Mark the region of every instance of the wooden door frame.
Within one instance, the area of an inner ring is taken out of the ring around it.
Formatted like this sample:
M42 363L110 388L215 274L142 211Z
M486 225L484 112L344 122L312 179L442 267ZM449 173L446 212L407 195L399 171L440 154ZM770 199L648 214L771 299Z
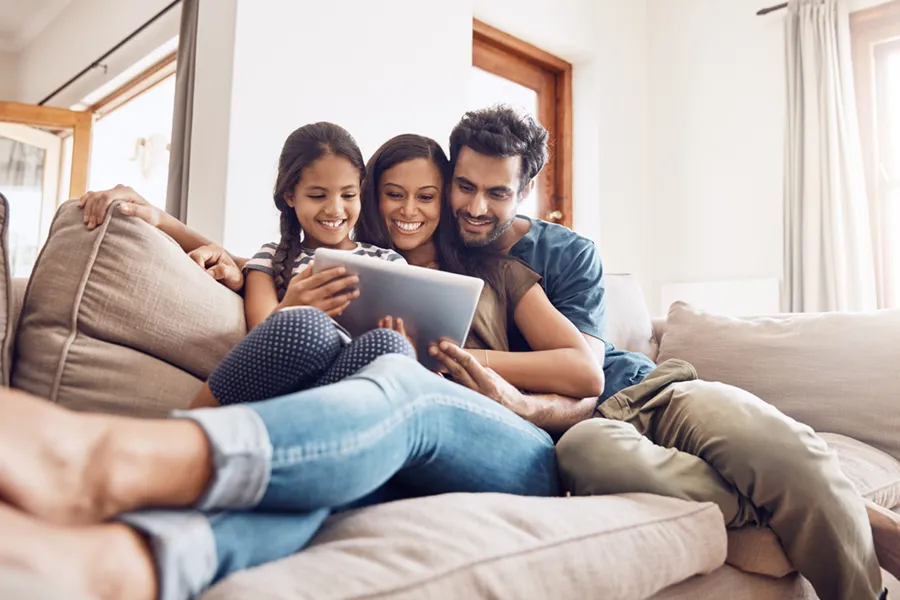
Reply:
M91 147L91 131L93 124L93 114L88 111L74 111L60 108L40 106L11 102L0 102L0 121L43 127L71 129L73 133L72 160L69 198L81 197L87 190Z
M473 18L473 66L477 67L534 90L538 93L538 118L548 131L550 139L550 160L542 172L542 201L546 203L542 210L541 218L554 221L571 228L573 223L572 193L573 189L572 102L572 65L564 60Z

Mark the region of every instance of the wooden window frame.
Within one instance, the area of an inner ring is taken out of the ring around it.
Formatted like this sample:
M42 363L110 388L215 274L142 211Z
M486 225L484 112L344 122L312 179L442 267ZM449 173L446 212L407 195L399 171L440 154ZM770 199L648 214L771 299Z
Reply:
M573 189L572 102L572 65L549 53L475 19L473 23L473 66L494 74L531 89L538 93L538 119L548 131L550 140L550 159L539 176L540 196L539 216L546 220L556 222L571 228L573 223L572 193Z
M885 146L883 127L879 127L879 117L877 107L881 104L880 95L884 93L879 84L877 53L889 44L900 44L900 0L893 1L854 13L850 16L852 51L857 108L860 130L860 139L863 155L866 186L873 223L883 223L881 228L872 227L875 248L885 248L891 236L898 234L888 230L889 224L883 213L886 209L884 202L893 188L900 184L895 173L893 181L887 181L883 174L881 153ZM892 257L889 253L876 252L877 269L887 272L893 270ZM880 290L881 302L887 304L892 302L890 290Z
M90 163L91 141L91 132L95 116L89 111L75 111L53 107L40 106L10 102L0 102L0 121L53 129L71 130L73 134L71 176L69 190L69 198L81 197L86 191Z
M89 106L88 110L95 114L97 121L166 80L176 72L176 59L177 53L173 51L154 63L102 98Z

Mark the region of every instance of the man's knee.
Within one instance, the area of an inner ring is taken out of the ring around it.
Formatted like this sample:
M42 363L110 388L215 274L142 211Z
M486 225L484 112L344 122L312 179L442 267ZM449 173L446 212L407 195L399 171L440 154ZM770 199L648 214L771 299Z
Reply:
M630 424L612 420L596 418L584 421L571 428L557 443L556 450L560 476L564 489L575 495L597 495L649 491L653 474L646 464L642 463L640 455L630 451L629 447L639 435Z
M740 485L748 484L751 473L756 477L764 477L766 482L779 488L789 487L799 493L819 494L824 492L835 480L835 473L840 471L836 456L822 439L809 427L792 419L751 393L729 385L699 381L677 384L672 400L683 413L682 418L690 421L693 427L703 429L710 437L699 455L718 468L725 468Z

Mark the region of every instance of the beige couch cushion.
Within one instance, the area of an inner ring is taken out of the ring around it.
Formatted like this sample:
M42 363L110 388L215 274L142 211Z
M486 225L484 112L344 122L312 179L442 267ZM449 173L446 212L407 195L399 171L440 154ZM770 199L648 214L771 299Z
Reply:
M659 359L680 358L693 364L702 379L727 383L750 391L799 421L806 423L818 431L834 432L859 440L900 459L900 377L900 310L860 314L845 313L790 315L748 319L738 319L700 312L683 303L676 303L670 309L666 331L661 343Z
M900 462L883 452L866 444L839 434L820 433L820 435L837 454L843 471L853 483L861 495L882 507L891 508L900 506Z
M808 581L796 574L780 578L775 578L747 573L725 566L706 576L696 577L672 587L653 597L653 600L818 600L818 597Z
M0 598L7 600L96 600L75 592L68 586L64 586L46 577L40 577L27 573L15 570L11 567L0 566Z
M14 296L12 290L11 274L8 258L8 228L9 206L6 198L0 193L0 385L8 387L10 383L11 361L11 347L13 339L14 323Z
M224 288L196 266L171 239L138 219L126 217L113 208L104 225L91 232L84 227L78 206L70 201L58 210L49 238L38 259L25 295L16 342L17 357L12 385L76 409L154 416L188 404L200 385L198 380L204 378L246 332L241 297Z
M569 599L641 600L681 580L719 568L725 557L725 535L720 512L716 506L647 495L564 498L532 498L493 494L450 494L374 506L331 518L307 550L283 560L233 575L208 592L203 600L290 600L407 599L412 600L464 598Z
M642 353L654 360L659 349L653 334L652 323L639 283L631 274L610 274L605 276L606 284L605 298L607 306L606 340L619 349Z

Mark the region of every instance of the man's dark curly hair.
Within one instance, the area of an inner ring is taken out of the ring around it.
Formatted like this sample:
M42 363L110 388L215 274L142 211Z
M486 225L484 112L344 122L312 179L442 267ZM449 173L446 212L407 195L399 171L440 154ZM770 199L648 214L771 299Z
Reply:
M451 175L455 170L456 162L463 147L468 147L476 152L489 156L502 158L516 156L521 156L520 191L539 173L548 160L548 131L528 114L518 112L506 105L498 105L493 107L467 112L450 134L450 169Z

